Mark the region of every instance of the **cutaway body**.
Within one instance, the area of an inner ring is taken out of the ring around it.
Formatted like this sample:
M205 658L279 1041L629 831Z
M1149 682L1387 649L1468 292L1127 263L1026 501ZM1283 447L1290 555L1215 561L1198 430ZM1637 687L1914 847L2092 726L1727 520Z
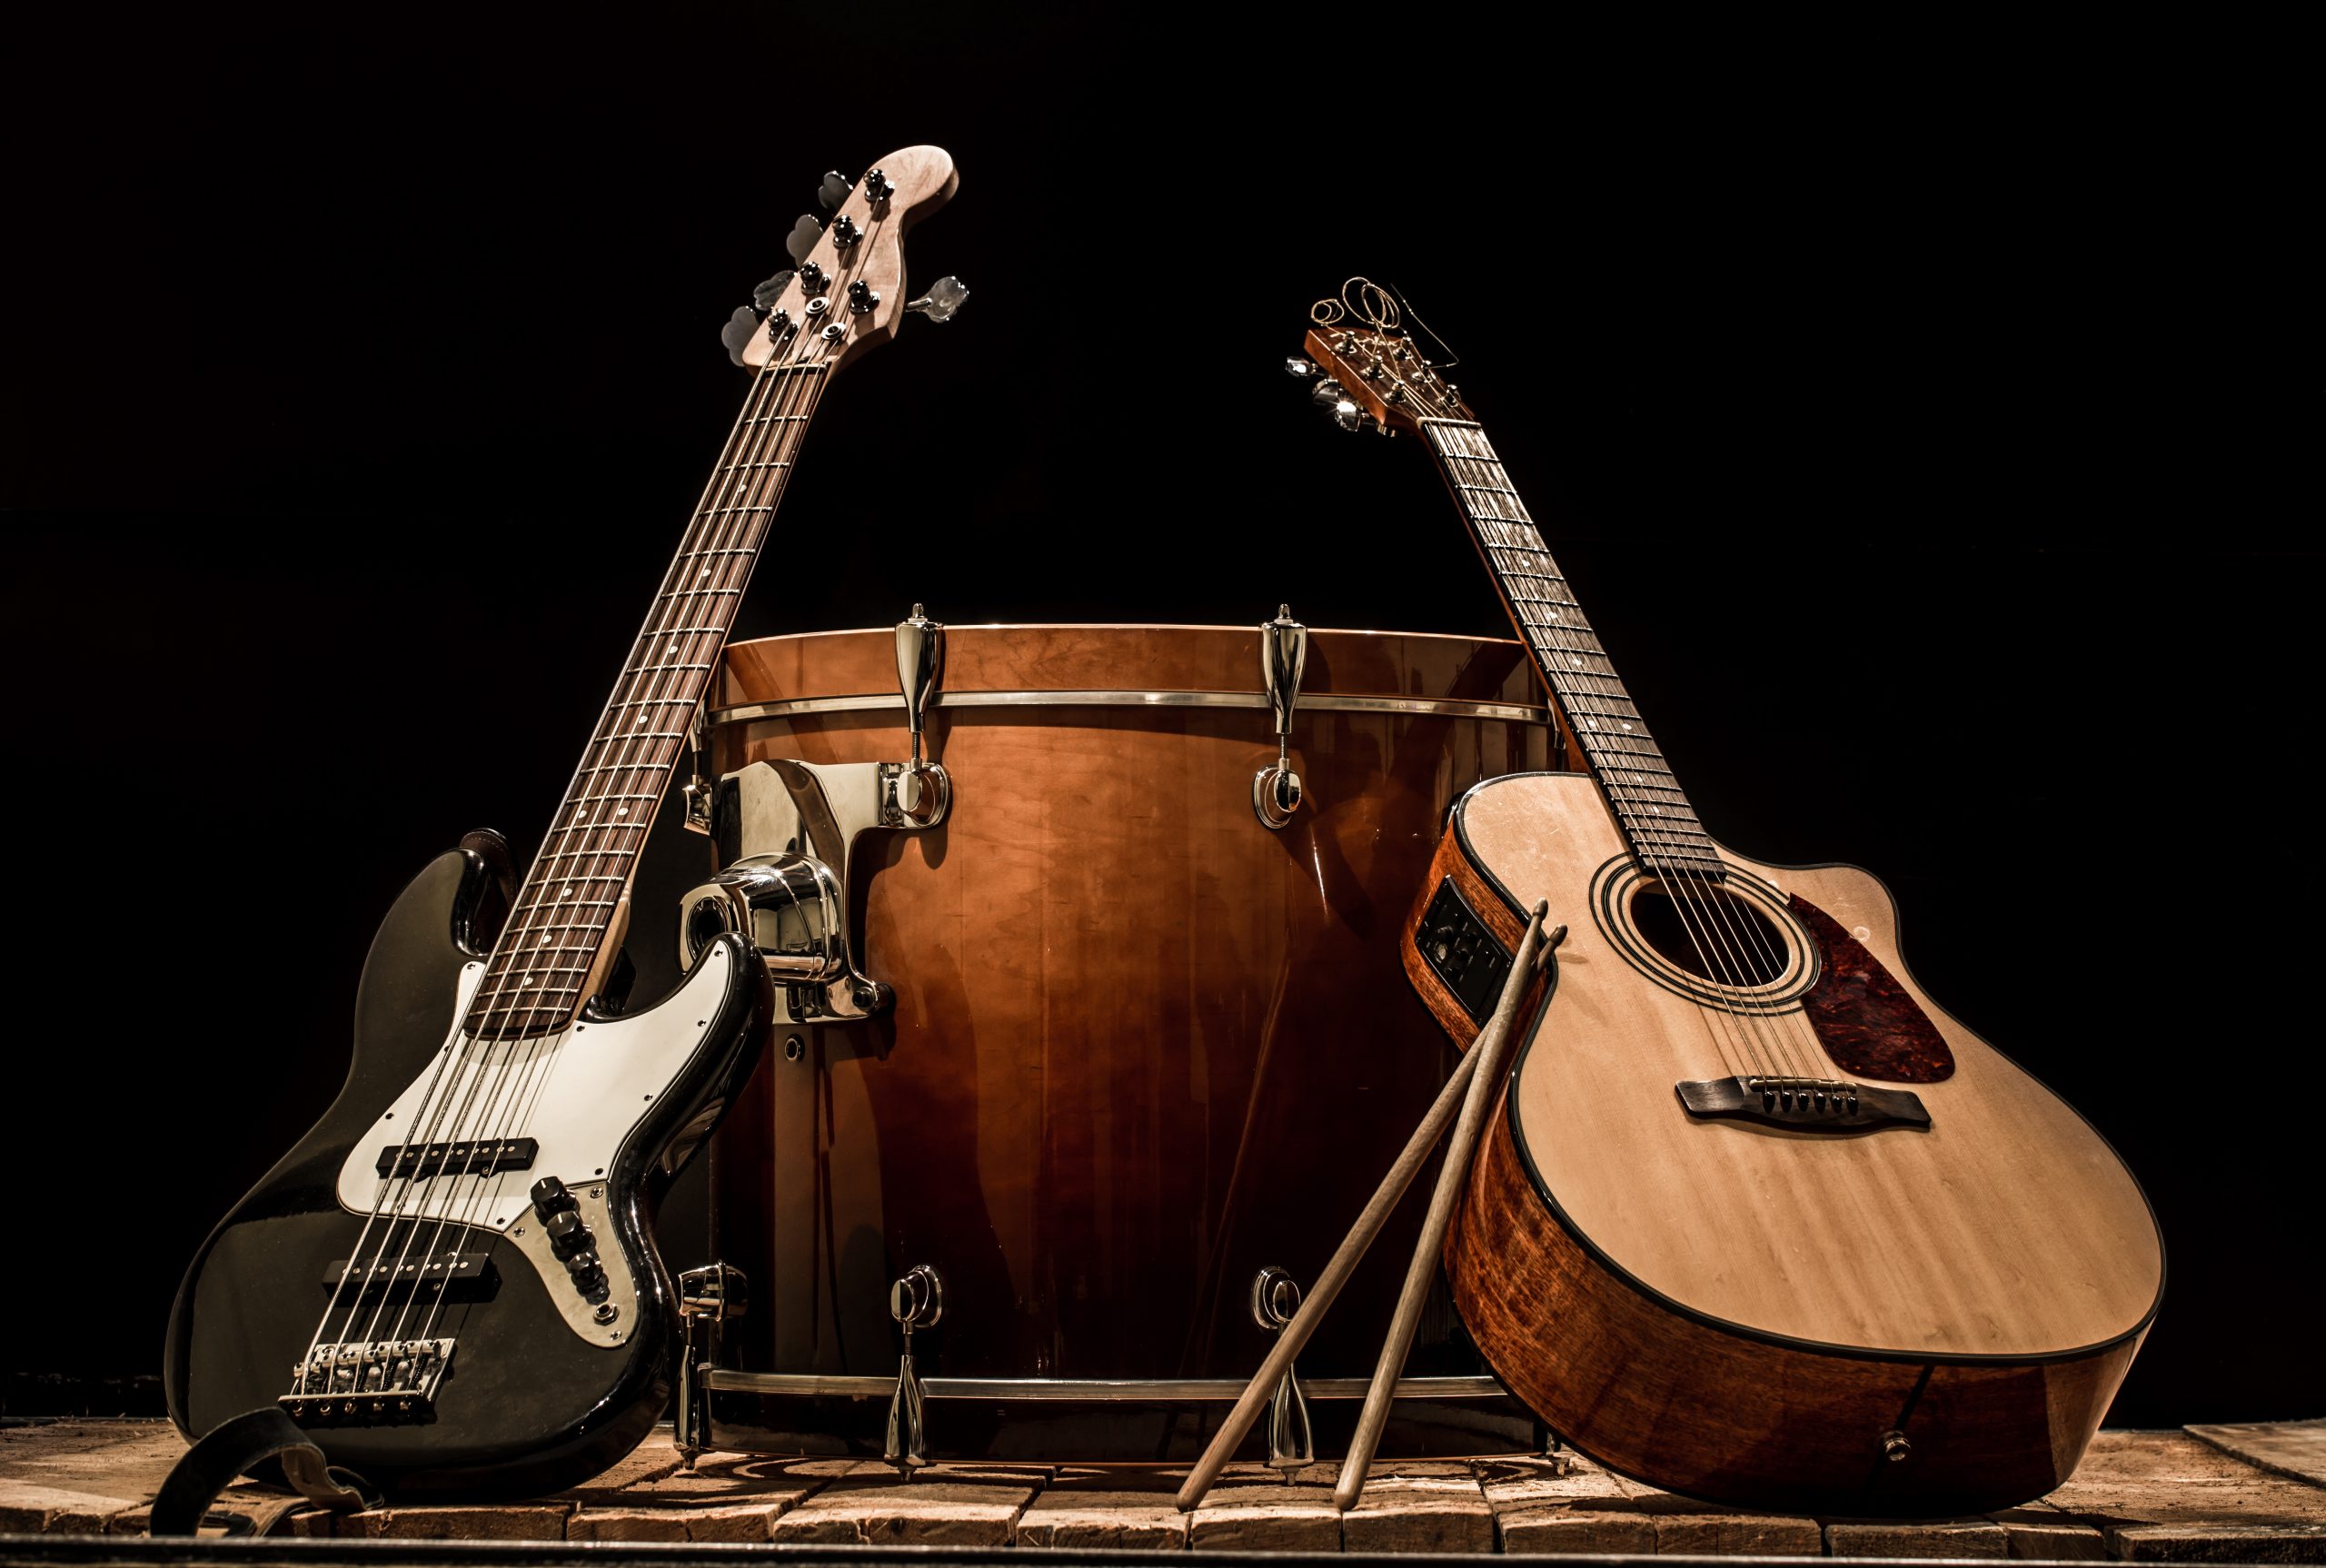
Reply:
M1532 1036L1516 1065L1445 1247L1458 1309L1497 1375L1564 1437L1617 1471L1709 1500L1847 1514L1938 1513L2003 1506L2048 1492L2073 1470L2147 1329L2163 1284L2162 1243L2143 1195L2105 1142L2063 1101L1930 1002L1904 969L1888 893L1862 869L1769 867L1719 849L1737 941L1768 951L1745 987L1708 987L1655 928L1662 888L1639 868L1594 780L1581 774L1526 774L1486 781L1458 801L1416 911L1405 964L1426 1001L1458 1038L1475 1027L1456 987L1444 889L1448 881L1493 945L1507 951L1537 898L1568 928Z
M458 1026L483 960L464 940L492 880L486 862L465 849L433 861L401 897L374 941L358 993L354 1057L345 1085L326 1115L224 1219L194 1259L171 1315L164 1381L172 1419L190 1438L293 1393L294 1374L320 1342L451 1345L423 1399L322 1393L293 1410L329 1458L401 1494L518 1495L558 1489L602 1470L641 1439L668 1404L671 1294L648 1231L648 1208L731 1091L768 1006L763 968L737 938L721 938L664 1001L631 1017L584 1017L534 1043L519 1077L507 1043L484 1052ZM603 1283L576 1278L578 1247L552 1248L532 1206L534 1183L562 1177ZM404 1133L423 1098L445 1107L436 1136ZM428 1257L452 1264L450 1279L413 1279ZM383 1179L382 1161L418 1179Z

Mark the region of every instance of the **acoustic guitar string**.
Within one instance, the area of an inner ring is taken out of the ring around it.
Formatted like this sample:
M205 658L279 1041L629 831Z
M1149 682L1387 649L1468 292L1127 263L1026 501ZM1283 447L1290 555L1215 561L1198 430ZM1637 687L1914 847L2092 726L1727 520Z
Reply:
M1742 898L1726 892L1725 881L1729 868L1720 863L1706 837L1704 851L1720 869L1721 881L1706 880L1707 892L1701 899L1688 896L1675 884L1666 891L1700 958L1716 989L1727 992L1732 999L1725 1008L1747 1019L1754 1035L1762 1039L1795 1081L1804 1085L1830 1077L1809 1070L1820 1049L1800 1009L1746 1001L1749 989L1781 986L1792 968L1784 956L1771 949L1759 920L1742 908ZM1568 680L1602 682L1616 689L1612 691L1579 688L1581 694L1602 705L1621 704L1633 710L1628 720L1619 712L1595 715L1624 723L1627 734L1638 719L1636 705L1604 650L1580 642L1559 643L1560 628L1538 627L1569 660L1571 668L1560 673ZM1614 775L1631 770L1602 760L1600 783L1618 806L1618 818L1665 815L1662 804L1647 798L1635 782ZM1471 461L1492 465L1503 483L1489 487L1486 493L1507 497L1522 515L1519 519L1501 518L1498 507L1494 521L1534 529L1522 499L1516 497L1481 430L1476 437L1486 454L1463 452ZM1701 836L1702 826L1675 779L1666 791L1678 796L1690 819L1675 835L1685 843L1690 829ZM1635 832L1626 831L1641 858L1651 861L1669 858L1669 851L1647 849ZM1768 981L1754 981L1747 954L1756 948ZM1518 536L1518 546L1555 568L1546 550ZM1588 657L1609 666L1605 672L1589 670L1582 661ZM1588 627L1564 629L1569 636L1583 637ZM1810 1053L1805 1062L1796 1050L1805 1044ZM1655 868L1669 882L1674 881L1660 865ZM1654 749L1656 761L1664 763L1659 747ZM1740 907L1732 910L1730 898L1735 898ZM1620 738L1609 736L1609 744L1618 744Z
M1599 782L1640 859L1656 873L1710 982L1729 999L1722 1006L1780 1067L1779 1077L1806 1078L1804 1065L1787 1047L1791 1043L1762 1007L1744 1005L1750 976L1743 957L1745 943L1738 933L1719 879L1726 874L1706 838L1700 852L1686 843L1692 832L1701 837L1701 824L1676 781L1658 788L1679 798L1687 820L1663 826L1639 824L1642 816L1666 817L1665 810L1632 775L1645 770L1635 765L1635 745L1646 745L1664 777L1674 778L1655 741L1639 738L1646 732L1635 700L1587 625L1565 630L1541 628L1554 647L1566 657L1568 667L1559 672L1585 701L1586 735L1596 734L1615 755L1592 757L1600 768ZM1558 576L1546 550L1521 536L1518 545L1551 566L1550 576ZM1526 510L1502 475L1498 455L1478 460L1492 464L1522 515ZM1700 859L1717 868L1709 878L1686 862ZM1673 850L1656 839L1677 839L1682 847L1676 865ZM1708 891L1700 899L1687 889L1689 882L1704 883ZM1619 725L1624 734L1616 736L1599 727L1601 719ZM1608 666L1605 672L1589 669L1583 661L1590 658ZM1480 431L1479 444L1493 451ZM1525 527L1539 541L1529 519Z
M1550 566L1546 551L1527 549L1520 520L1504 516L1500 503L1506 498L1523 514L1526 509L1494 461L1473 448L1472 442L1490 452L1492 447L1471 422L1451 422L1432 420L1424 426L1447 471L1459 500L1546 682L1567 711L1571 726L1590 763L1602 763L1588 743L1585 731L1597 729L1593 706L1582 699L1602 700L1574 686L1571 672L1559 670L1545 640L1555 644L1560 629L1544 624L1541 618L1560 619L1557 610L1533 610L1525 579L1539 579L1538 592L1564 581ZM1755 1072L1770 1070L1751 1032L1737 1018L1726 1017L1715 1033L1715 1046L1734 1071L1738 1064L1717 1038L1722 1030ZM1496 496L1493 508L1476 497L1482 493ZM1529 561L1515 553L1523 549L1541 561ZM1604 789L1610 781L1603 774L1597 781ZM1576 609L1570 599L1556 601ZM1496 525L1509 536L1498 538Z
M1618 774L1625 769L1595 749L1590 736L1604 736L1614 746L1616 739L1597 729L1600 717L1624 723L1627 730L1641 720L1619 678L1587 670L1581 662L1585 654L1605 660L1605 653L1573 640L1585 634L1586 628L1544 623L1561 619L1556 610L1539 617L1517 607L1527 602L1511 592L1516 616L1554 689L1584 722L1576 737L1599 772L1595 781L1607 794L1636 856L1648 862L1671 857L1639 836L1625 819L1653 804ZM1503 557L1519 552L1537 559L1544 581L1564 582L1539 536L1482 430L1472 422L1431 422L1432 444L1449 463L1468 462L1473 470L1452 471L1466 511L1469 513L1498 575L1507 578L1526 569ZM1696 918L1690 900L1675 887L1669 890L1674 907L1715 991L1739 997L1737 957L1715 932L1707 942L1708 924ZM1755 1071L1769 1073L1773 1064L1794 1068L1755 1010L1731 1004L1713 1009L1733 1020L1724 1027L1732 1041L1741 1046ZM1617 687L1614 692L1596 690L1582 684L1581 676ZM1596 711L1618 703L1633 708L1632 716ZM1508 542L1495 538L1487 524L1498 524L1510 534ZM1566 655L1570 667L1561 669L1552 651ZM1504 516L1506 500L1519 516ZM1490 509L1478 496L1494 496Z
M657 659L651 650L675 630L693 624L721 596L731 600L724 620L731 624L783 490L807 420L827 378L821 373L832 346L810 333L792 340L803 350L786 362L770 358L760 377L783 382L773 412L755 395L739 421L765 421L765 428L738 451L732 437L728 451L664 581L669 584L699 560L705 563L679 587L665 589L635 643L608 713L639 708L642 722L650 714L685 708L691 723L717 663L717 645L701 660L671 660L669 653L687 654L701 633L690 635ZM551 1078L572 1026L537 1039L485 1107L479 1125L499 1122L496 1129L474 1141L491 1149L521 1134ZM643 823L622 821L630 808L591 813L589 808L642 790L595 796L578 803L574 819L556 829L561 844L580 834L584 849L561 851L592 869L615 860L626 885L644 842ZM492 1179L476 1181L460 1215L441 1217L426 1255L432 1262L438 1239L451 1228L455 1250L488 1200L498 1200L508 1177L487 1172ZM657 800L667 789L669 767L656 760L624 765L620 781L628 783L631 771L652 771ZM594 840L632 831L640 836L636 847L592 846ZM431 1334L446 1301L440 1291L421 1335ZM871 223L860 257L874 251L883 217ZM679 694L698 672L706 676L691 700ZM400 1337L410 1302L391 1337ZM845 269L830 293L837 298Z

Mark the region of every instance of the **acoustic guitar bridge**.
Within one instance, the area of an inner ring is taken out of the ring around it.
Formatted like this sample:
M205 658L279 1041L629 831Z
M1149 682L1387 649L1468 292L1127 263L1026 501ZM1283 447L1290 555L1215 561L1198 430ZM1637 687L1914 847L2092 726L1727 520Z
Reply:
M1930 1127L1932 1119L1917 1096L1910 1091L1873 1087L1848 1081L1753 1076L1678 1082L1675 1087L1688 1114L1700 1117L1737 1119L1797 1131L1866 1132L1887 1126Z

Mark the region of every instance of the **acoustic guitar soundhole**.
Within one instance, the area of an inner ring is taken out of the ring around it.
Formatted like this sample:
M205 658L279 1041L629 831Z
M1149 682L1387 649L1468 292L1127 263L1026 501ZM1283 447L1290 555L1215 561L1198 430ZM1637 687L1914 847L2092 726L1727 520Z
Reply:
M1633 893L1630 905L1631 922L1640 937L1664 959L1690 974L1722 987L1758 987L1772 984L1785 973L1789 963L1788 944L1780 930L1751 904L1717 887L1705 884L1674 888L1661 883L1645 883Z

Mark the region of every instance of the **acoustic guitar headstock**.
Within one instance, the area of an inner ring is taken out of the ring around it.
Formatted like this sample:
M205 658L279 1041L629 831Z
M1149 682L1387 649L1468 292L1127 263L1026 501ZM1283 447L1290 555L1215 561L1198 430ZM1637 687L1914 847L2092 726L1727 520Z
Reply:
M794 265L758 285L750 305L737 309L721 335L732 360L753 369L778 362L820 362L834 371L892 335L902 313L910 311L940 323L950 318L969 293L955 277L939 279L922 298L908 300L901 239L911 225L949 201L959 183L952 158L943 148L922 144L890 153L854 182L836 172L825 175L818 195L830 218L800 217L786 243Z
M1319 301L1311 308L1312 326L1305 338L1309 358L1289 360L1286 368L1297 377L1317 377L1311 395L1342 428L1355 431L1369 422L1377 430L1416 432L1425 418L1468 420L1473 416L1445 373L1454 363L1450 352L1424 328L1417 339L1407 308L1393 292L1359 276L1347 281L1338 296Z

